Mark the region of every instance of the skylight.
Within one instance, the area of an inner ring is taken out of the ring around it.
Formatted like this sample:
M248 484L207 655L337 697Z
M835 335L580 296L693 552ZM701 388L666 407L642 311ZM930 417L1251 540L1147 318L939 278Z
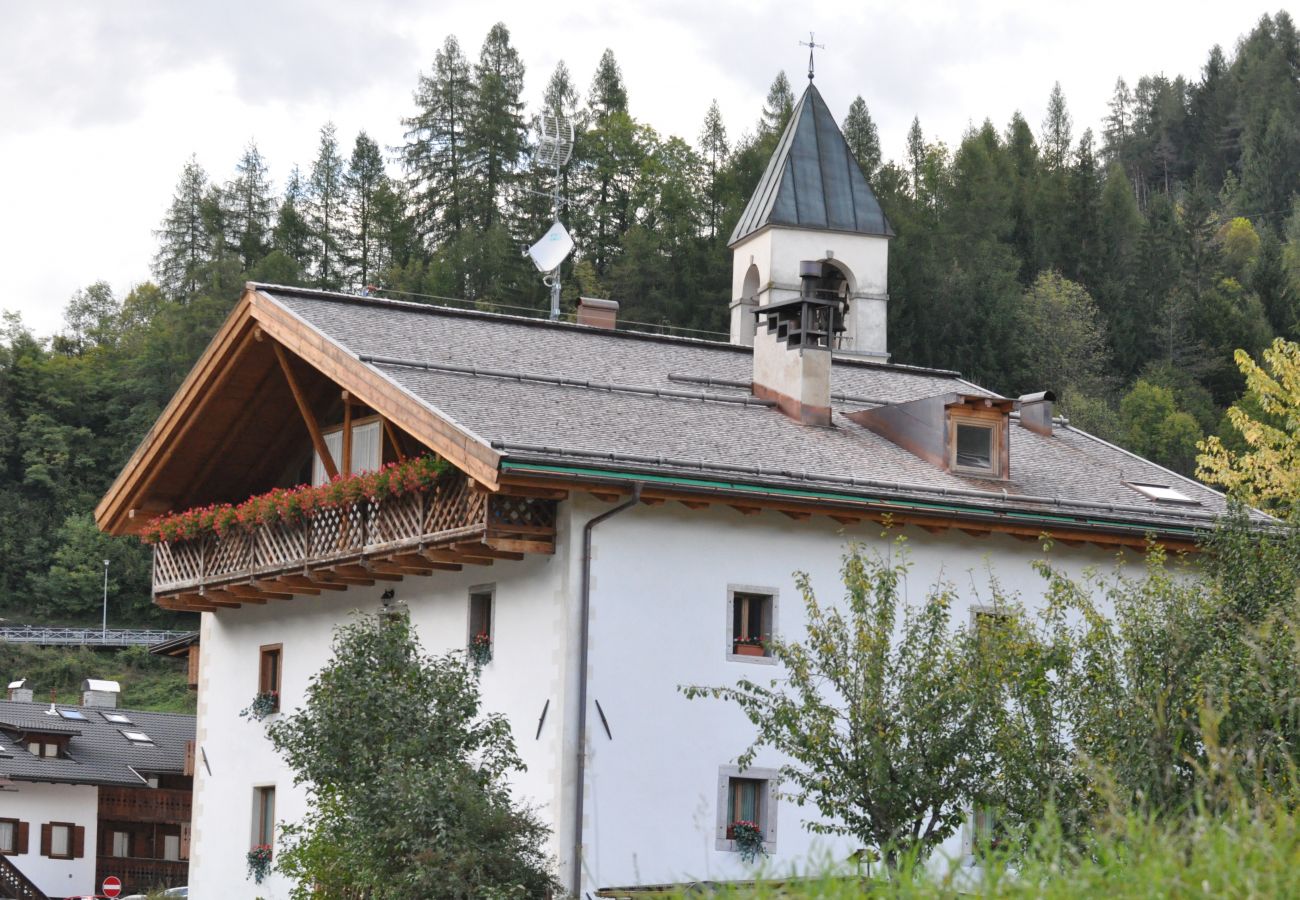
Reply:
M61 708L58 709L58 713L63 719L86 721L86 716L78 710Z
M122 725L133 725L133 722L125 715L121 713L109 712L100 712L104 719L110 723Z
M133 743L140 744L153 744L152 740L146 733L138 731L121 730L122 735Z
M1169 486L1149 483L1124 482L1129 486L1149 498L1158 502L1194 505L1200 505L1200 501L1194 499Z

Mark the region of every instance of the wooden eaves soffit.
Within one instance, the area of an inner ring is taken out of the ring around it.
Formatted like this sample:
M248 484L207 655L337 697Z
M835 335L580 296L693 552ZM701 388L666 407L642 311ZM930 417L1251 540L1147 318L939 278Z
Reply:
M243 423L243 415L270 383L282 388L286 364L300 371L306 366L382 416L390 436L395 428L450 462L484 490L497 492L500 454L366 364L263 293L251 284L95 509L99 529L117 535L137 532L151 517L198 502L184 492L189 485L196 487L230 449Z

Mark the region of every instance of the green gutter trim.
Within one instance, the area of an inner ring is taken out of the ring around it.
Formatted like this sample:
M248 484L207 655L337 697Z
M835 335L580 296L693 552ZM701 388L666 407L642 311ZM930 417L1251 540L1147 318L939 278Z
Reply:
M1017 511L1004 511L978 506L968 506L922 501L905 501L876 498L865 499L861 496L821 490L806 490L778 487L760 487L744 483L675 476L636 474L586 467L553 465L502 460L501 470L595 477L608 479L732 491L744 493L783 496L801 499L822 499L903 509L952 513L973 512L1004 519L1018 519L1033 522L1102 528L1120 528L1195 538L1204 533L1192 528L1168 525L1153 525L1122 520L1079 519L1063 515Z

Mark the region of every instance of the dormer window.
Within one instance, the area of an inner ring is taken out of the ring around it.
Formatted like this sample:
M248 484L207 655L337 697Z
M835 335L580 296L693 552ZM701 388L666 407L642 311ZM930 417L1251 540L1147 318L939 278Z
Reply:
M975 470L984 473L994 473L994 454L995 432L993 426L957 421L954 426L956 431L954 469Z
M1009 475L1009 465L1007 441L1010 403L999 399L966 396L960 402L947 404L947 468L954 473L994 479L1006 479Z

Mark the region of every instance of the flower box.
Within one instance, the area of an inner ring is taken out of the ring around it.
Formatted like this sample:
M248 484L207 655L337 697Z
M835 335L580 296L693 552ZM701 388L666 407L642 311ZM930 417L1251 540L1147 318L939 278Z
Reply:
M735 655L761 657L766 656L765 648L761 644L743 643L738 642L734 646L734 651Z

